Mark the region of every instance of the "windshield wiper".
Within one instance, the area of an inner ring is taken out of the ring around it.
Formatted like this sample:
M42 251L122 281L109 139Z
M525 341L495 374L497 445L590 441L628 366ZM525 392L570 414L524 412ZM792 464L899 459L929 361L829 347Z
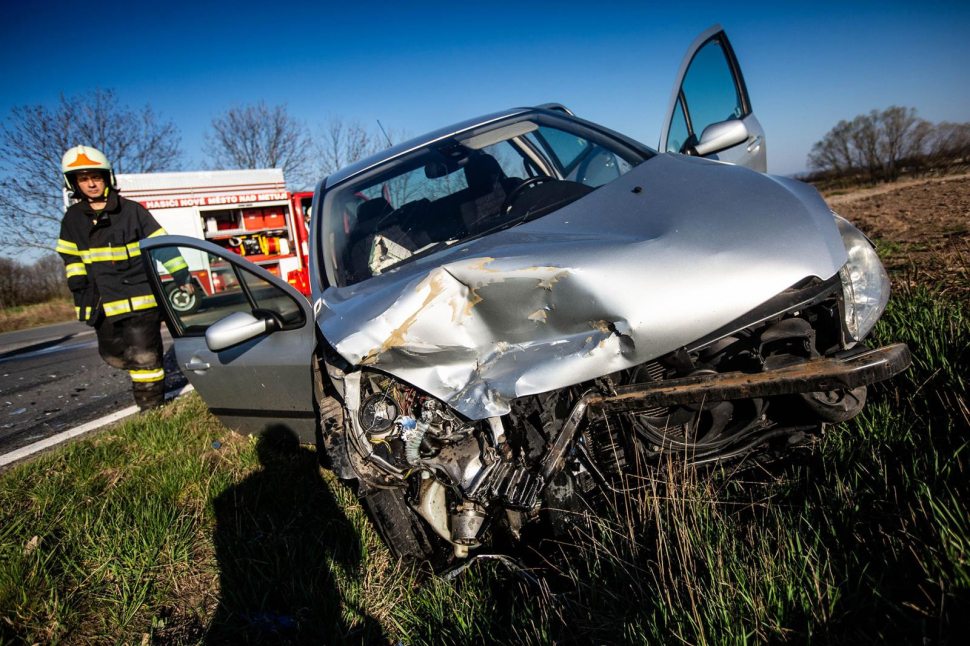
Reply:
M406 258L404 258L392 264L387 265L381 269L381 274L386 272L413 260L418 258L427 256L445 247L452 246L460 241L457 239L449 239L427 245L419 249Z

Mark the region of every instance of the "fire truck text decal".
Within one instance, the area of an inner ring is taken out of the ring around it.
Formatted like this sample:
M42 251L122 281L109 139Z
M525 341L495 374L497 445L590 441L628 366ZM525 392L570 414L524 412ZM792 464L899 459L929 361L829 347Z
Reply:
M177 198L141 201L142 205L149 209L157 209L196 206L225 205L282 200L288 200L291 194L283 192L242 194L232 195L201 197Z

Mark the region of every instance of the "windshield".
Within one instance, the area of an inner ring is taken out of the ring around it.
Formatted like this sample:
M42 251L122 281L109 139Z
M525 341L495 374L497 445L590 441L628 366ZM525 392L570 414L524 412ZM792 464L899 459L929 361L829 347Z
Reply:
M645 159L641 153L604 134L566 120L531 115L498 122L431 143L329 191L322 211L327 261L338 286L354 284L409 261L457 243L547 215L629 171Z

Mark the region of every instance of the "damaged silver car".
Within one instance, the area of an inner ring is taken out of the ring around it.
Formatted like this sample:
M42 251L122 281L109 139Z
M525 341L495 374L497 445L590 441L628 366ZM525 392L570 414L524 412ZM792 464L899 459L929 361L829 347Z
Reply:
M890 281L870 242L850 223L831 212L814 188L787 178L764 175L766 147L732 49L717 26L698 37L680 69L661 138L660 152L553 105L512 110L460 123L397 146L322 180L313 197L311 303L274 274L213 244L172 235L142 241L143 255L160 301L166 272L160 261L173 246L193 266L203 266L231 288L206 297L194 313L165 310L180 365L213 412L234 430L254 433L280 426L317 445L336 475L353 484L390 549L403 558L442 564L470 555L489 536L505 533L514 540L527 524L568 525L569 510L584 508L600 489L620 491L662 457L697 464L760 459L809 440L826 424L849 420L864 406L867 386L904 370L911 360L905 344L870 349L864 342L887 305Z

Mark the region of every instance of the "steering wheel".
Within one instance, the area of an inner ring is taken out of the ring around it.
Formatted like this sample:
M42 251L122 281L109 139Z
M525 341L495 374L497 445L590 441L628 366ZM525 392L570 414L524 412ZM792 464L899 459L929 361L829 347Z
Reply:
M538 183L557 180L553 177L548 175L537 175L523 180L507 195L500 208L499 213L504 214L508 212L515 201L523 192L527 188Z

